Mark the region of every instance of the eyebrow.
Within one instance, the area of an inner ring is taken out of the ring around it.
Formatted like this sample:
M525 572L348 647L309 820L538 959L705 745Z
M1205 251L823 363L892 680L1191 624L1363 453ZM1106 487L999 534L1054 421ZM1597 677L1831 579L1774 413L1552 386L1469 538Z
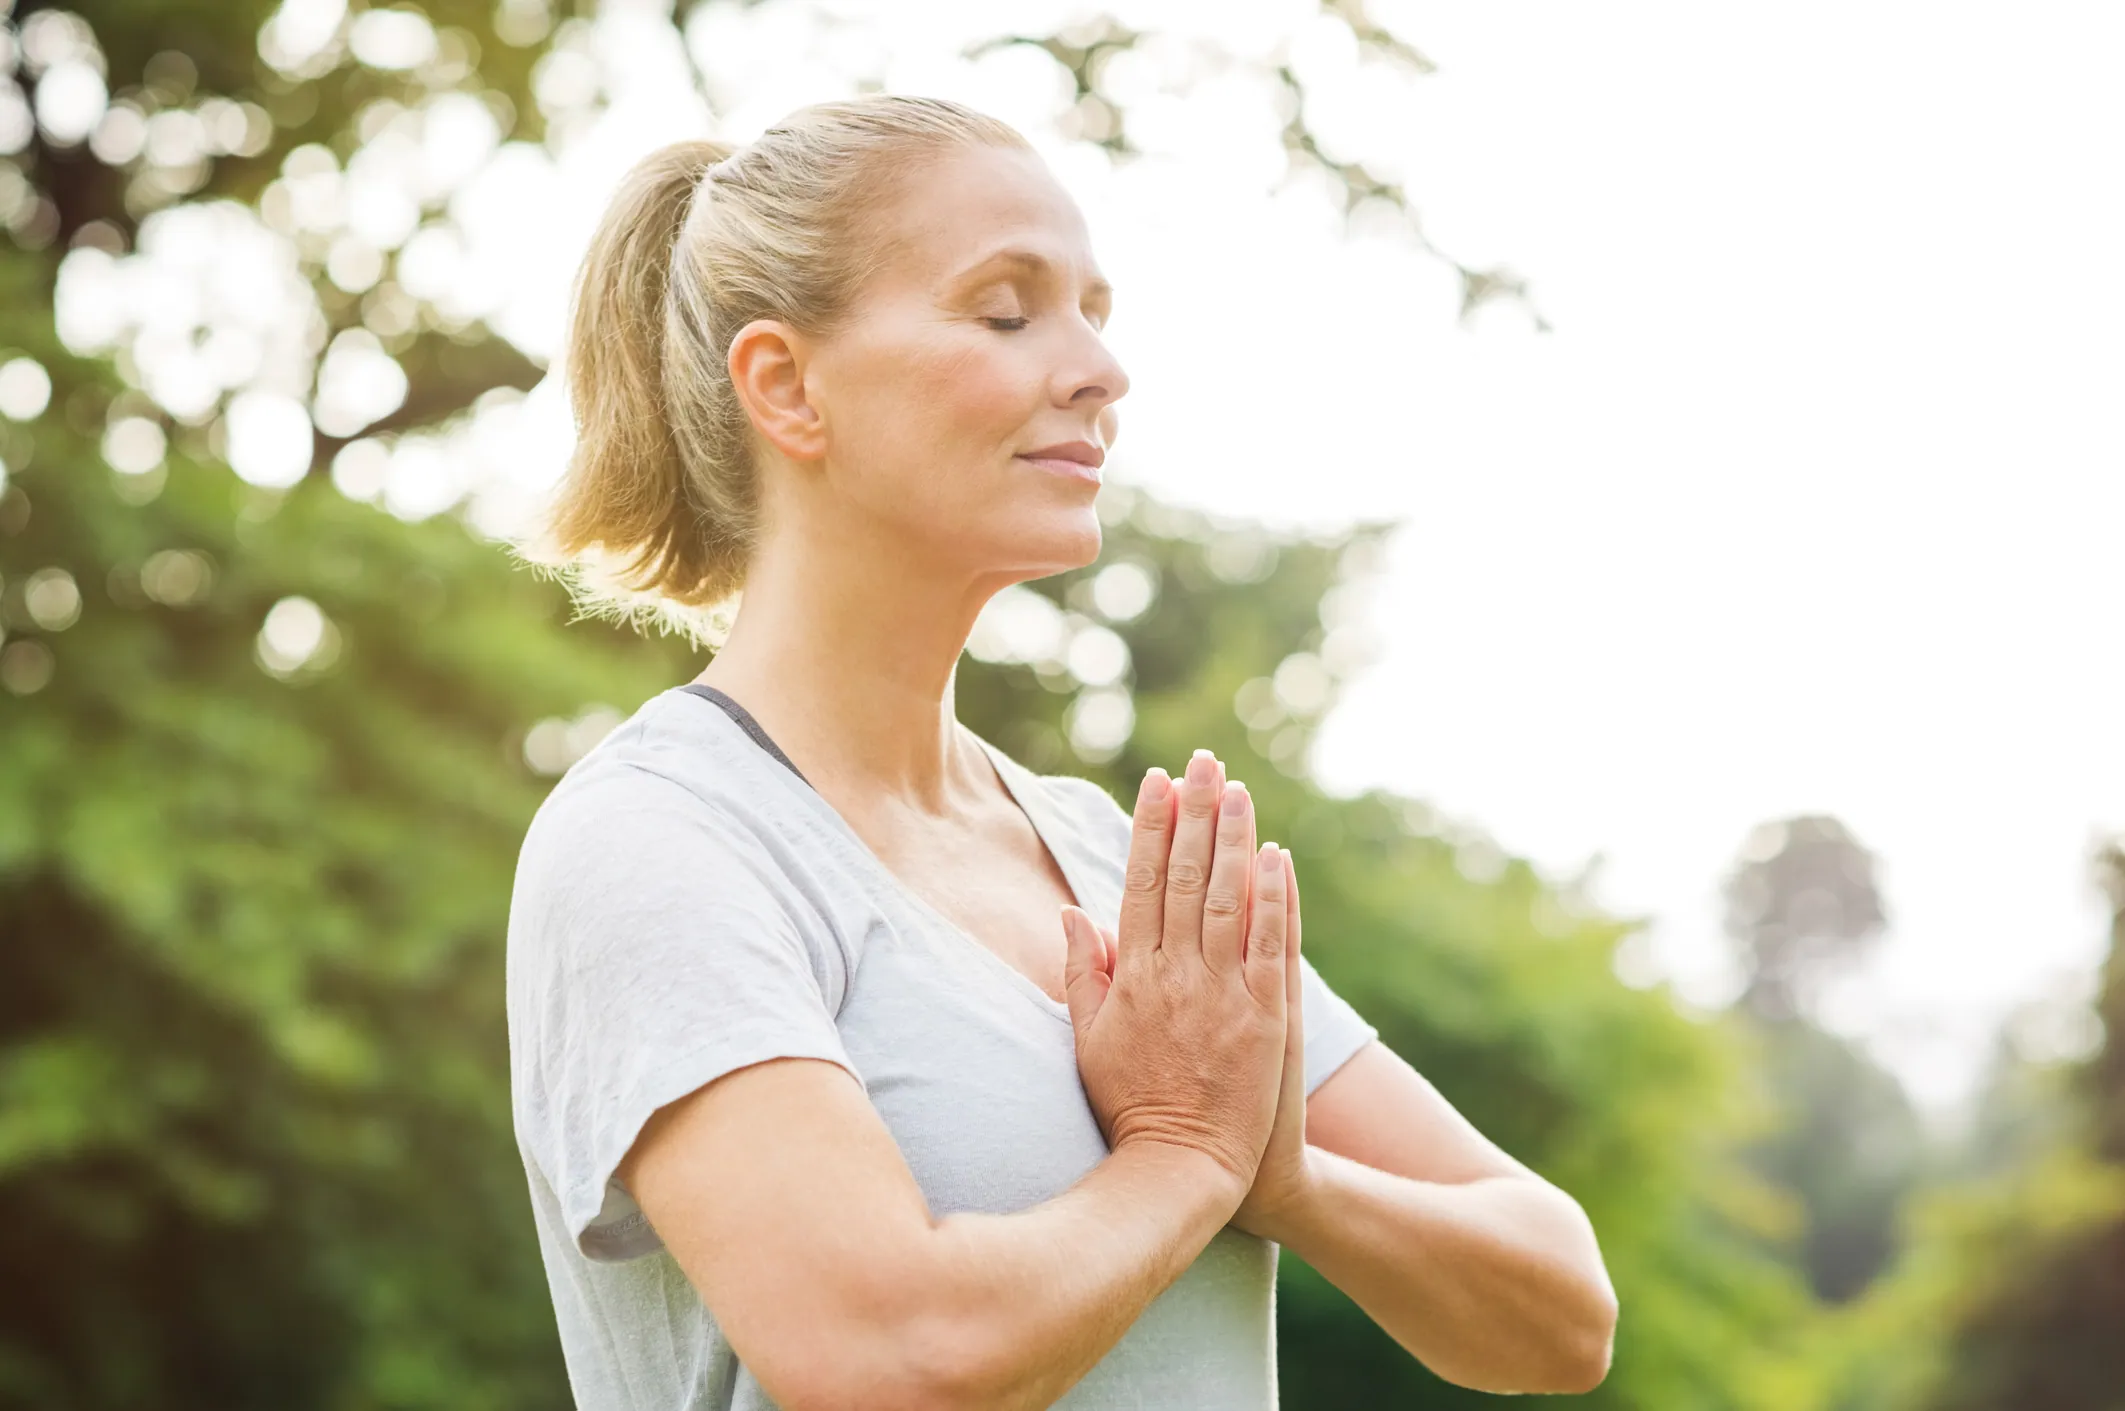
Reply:
M960 284L993 265L1001 263L1037 274L1052 274L1055 269L1054 263L1036 251L1021 247L1009 247L991 253L966 268L953 280L953 284ZM1115 291L1111 283L1103 277L1095 276L1088 285L1087 292L1091 297L1112 300Z

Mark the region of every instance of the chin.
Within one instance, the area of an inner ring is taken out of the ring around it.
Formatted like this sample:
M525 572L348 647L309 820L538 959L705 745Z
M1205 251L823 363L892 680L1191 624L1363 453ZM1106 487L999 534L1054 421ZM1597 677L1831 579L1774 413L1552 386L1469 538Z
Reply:
M1051 510L1031 517L1021 534L1014 536L1012 556L1032 570L1032 576L1045 576L1085 567L1098 559L1103 545L1102 526L1089 499L1082 507L1064 511Z

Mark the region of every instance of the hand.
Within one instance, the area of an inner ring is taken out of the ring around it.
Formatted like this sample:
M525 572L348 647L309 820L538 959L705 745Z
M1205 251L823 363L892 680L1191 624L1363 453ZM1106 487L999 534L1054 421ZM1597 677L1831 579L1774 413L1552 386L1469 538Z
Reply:
M1286 927L1286 1041L1275 1120L1253 1183L1231 1223L1255 1235L1269 1239L1277 1221L1306 1197L1311 1172L1305 1139L1306 1094L1303 1016L1303 971L1300 964L1301 929L1299 896L1291 854L1278 846L1277 851L1284 880ZM1100 945L1094 960L1104 978L1111 979L1117 936L1106 927L1095 928Z
M1252 1187L1231 1222L1253 1234L1269 1239L1277 1221L1305 1198L1310 1176L1305 1131L1306 1098L1300 910L1294 864L1288 851L1280 849L1285 919L1286 1045L1275 1121Z
M1203 1151L1232 1179L1235 1206L1252 1185L1276 1116L1286 1051L1283 868L1274 849L1254 853L1252 807L1243 785L1224 786L1215 757L1199 750L1184 779L1170 784L1160 769L1149 772L1138 798L1120 924L1110 946L1089 917L1072 905L1062 909L1069 936L1066 986L1084 1089L1110 1146L1157 1140Z

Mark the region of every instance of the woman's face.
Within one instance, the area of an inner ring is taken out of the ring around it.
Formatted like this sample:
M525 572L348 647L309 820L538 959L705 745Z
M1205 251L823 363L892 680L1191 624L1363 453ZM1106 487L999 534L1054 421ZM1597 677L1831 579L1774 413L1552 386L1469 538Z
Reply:
M1101 467L1030 459L1027 453L1062 446L1097 463L1113 442L1119 425L1114 403L1128 390L1128 377L1102 340L1112 297L1092 255L1083 216L1035 152L985 147L944 153L916 169L883 219L888 255L867 284L845 329L815 348L803 382L817 412L824 454L809 472L825 475L829 494L906 539L914 560L982 579L1032 577L1095 560L1101 539L1094 507Z

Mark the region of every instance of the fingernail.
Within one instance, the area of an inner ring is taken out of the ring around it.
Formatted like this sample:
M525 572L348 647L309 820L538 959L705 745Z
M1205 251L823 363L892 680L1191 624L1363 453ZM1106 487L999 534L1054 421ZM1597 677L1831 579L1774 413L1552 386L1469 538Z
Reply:
M1228 816L1237 816L1243 813L1249 801L1247 790L1243 782L1235 780L1227 783L1222 801L1222 812Z
M1259 870L1264 876L1273 875L1282 867L1280 852L1277 844L1273 842L1264 844L1258 859Z
M1192 783L1198 786L1206 785L1214 780L1216 772L1216 761L1211 751L1207 749L1198 749L1191 758L1187 767L1185 777Z
M1170 780L1162 768L1154 766L1148 771L1140 788L1139 801L1146 803L1155 802L1165 797L1170 785Z

